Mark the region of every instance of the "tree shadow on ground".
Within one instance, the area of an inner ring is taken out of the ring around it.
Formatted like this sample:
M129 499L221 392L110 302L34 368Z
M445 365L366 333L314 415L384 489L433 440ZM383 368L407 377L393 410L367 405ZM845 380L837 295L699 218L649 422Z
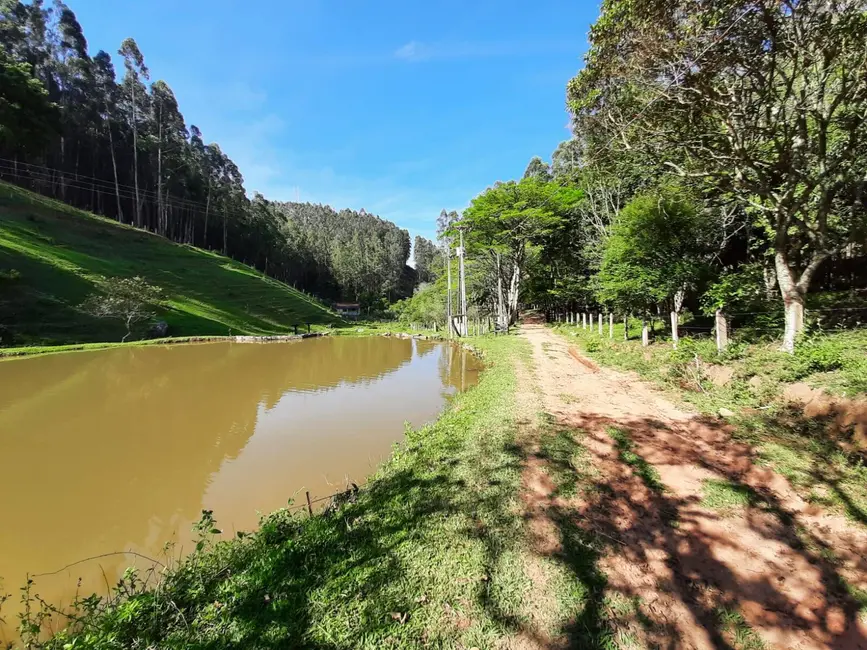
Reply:
M808 523L803 512L791 508L769 487L769 472L756 468L751 447L733 442L718 421L697 417L678 431L650 418L619 421L593 416L578 416L556 425L571 430L578 439L590 435L612 452L599 453L600 445L589 445L591 462L602 471L592 482L579 475L580 498L570 501L552 496L545 512L556 525L562 542L558 557L578 580L595 587L584 611L566 627L570 648L603 648L605 634L611 635L610 612L603 611L605 584L595 579L596 562L588 569L588 547L596 548L594 560L611 553L635 568L650 567L664 557L667 570L656 585L644 583L639 591L646 595L655 591L681 606L701 629L705 642L719 648L749 648L749 629L744 638L732 633L724 613L747 608L746 619L774 637L790 641L800 634L819 647L848 648L867 647L867 639L858 624L859 606L839 569L841 553L859 575L867 575L864 547L835 548ZM748 496L745 511L727 516L704 507L699 496L678 499L651 471L654 467L676 469L678 465L694 465ZM672 626L655 627L663 618L656 617L644 630L659 647L682 647ZM751 563L764 546L777 548L780 558ZM629 597L635 596L628 584L607 585ZM791 572L813 572L814 583Z

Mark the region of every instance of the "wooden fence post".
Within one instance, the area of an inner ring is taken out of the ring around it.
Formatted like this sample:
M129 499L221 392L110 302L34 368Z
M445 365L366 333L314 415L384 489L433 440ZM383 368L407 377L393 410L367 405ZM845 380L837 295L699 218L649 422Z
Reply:
M624 315L624 340L627 341L629 340L629 320L628 313Z
M312 508L312 504L309 491L306 491L306 495L307 507L309 515L312 516L313 512Z
M728 347L728 335L727 320L721 310L716 310L715 315L715 320L716 340L718 351L720 354Z

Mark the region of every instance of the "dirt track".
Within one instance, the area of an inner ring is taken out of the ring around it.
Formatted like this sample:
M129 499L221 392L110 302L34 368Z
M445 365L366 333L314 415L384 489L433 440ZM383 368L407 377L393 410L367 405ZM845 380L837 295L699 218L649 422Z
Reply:
M540 391L543 404L555 427L572 429L589 452L599 489L568 503L578 525L611 541L599 564L608 579L607 589L640 601L640 639L651 648L723 648L756 647L734 640L721 621L721 611L738 611L768 647L801 649L824 648L867 649L867 623L859 617L856 603L846 592L842 578L861 589L867 588L867 531L841 517L824 513L798 497L784 478L754 463L750 448L732 440L724 423L681 410L633 376L578 362L563 339L541 325L526 325L521 333L532 345L537 377L524 377L522 391ZM530 453L524 473L524 500L530 531L540 554L558 552L556 513L563 512L563 498L554 494L544 460ZM722 513L702 505L704 481L724 480L751 495L751 506ZM661 485L625 461L610 432L612 427L627 432L638 459L657 470ZM581 645L574 638L543 640L532 645L555 647Z

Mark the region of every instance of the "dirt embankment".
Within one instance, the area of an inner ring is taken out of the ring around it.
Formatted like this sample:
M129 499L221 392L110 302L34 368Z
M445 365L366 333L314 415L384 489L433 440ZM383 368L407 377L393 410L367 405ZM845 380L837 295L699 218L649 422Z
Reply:
M523 503L536 550L541 554L563 553L563 527L573 525L606 542L597 564L606 579L607 602L623 602L623 598L635 604L635 625L629 627L632 638L651 648L740 648L765 647L803 649L867 649L867 626L851 593L867 589L867 531L857 524L825 512L801 499L784 478L757 464L752 449L733 440L725 422L680 410L633 376L577 362L564 341L541 325L529 324L521 332L532 345L537 377L524 380L523 391L540 392L547 415L555 430L570 431L587 452L589 468L573 468L577 474L592 476L592 486L566 498L554 487L547 459L532 453L525 466ZM580 624L561 638L535 639L534 647L580 646Z

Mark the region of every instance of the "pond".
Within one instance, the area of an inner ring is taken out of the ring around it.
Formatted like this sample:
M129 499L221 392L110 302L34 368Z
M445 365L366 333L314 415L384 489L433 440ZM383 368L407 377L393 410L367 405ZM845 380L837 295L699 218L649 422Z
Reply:
M35 591L52 603L69 603L81 578L80 593L104 592L129 565L148 566L146 561L128 554L109 556L63 567L97 555L128 550L165 561L191 550L192 528L204 509L212 510L225 536L256 527L259 513L306 503L305 490L314 498L334 494L351 481L361 484L403 436L406 424L417 427L436 418L451 395L476 383L480 366L477 358L457 346L426 341L377 337L325 337L290 343L222 343L134 347L51 355L0 362L0 558L1 593L14 594L0 612L6 622L0 640L11 638L19 591L28 574L58 573L36 577Z

